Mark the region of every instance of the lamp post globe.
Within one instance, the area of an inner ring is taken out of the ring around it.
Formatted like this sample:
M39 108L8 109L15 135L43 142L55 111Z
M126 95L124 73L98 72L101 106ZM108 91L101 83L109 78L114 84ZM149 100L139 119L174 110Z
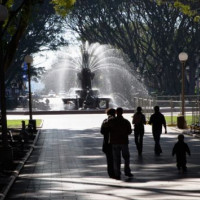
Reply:
M28 64L32 64L33 60L33 57L30 55L26 55L24 59L24 61Z
M179 54L179 58L180 62L186 62L188 59L188 54L184 52L182 52Z

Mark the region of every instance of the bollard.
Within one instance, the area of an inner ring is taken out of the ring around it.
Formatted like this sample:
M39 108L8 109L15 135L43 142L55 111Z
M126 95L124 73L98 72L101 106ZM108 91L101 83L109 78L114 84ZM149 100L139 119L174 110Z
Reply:
M36 120L29 120L29 125L32 126L34 132L38 131L36 129Z
M21 121L22 123L22 131L25 131L25 121Z
M26 126L25 121L21 121L22 123L22 130L20 131L21 141L20 141L22 145L21 145L23 149L23 143L28 141L29 139L29 134L26 130Z
M185 129L187 126L185 119L185 117L183 116L178 116L177 119L177 127L180 129Z

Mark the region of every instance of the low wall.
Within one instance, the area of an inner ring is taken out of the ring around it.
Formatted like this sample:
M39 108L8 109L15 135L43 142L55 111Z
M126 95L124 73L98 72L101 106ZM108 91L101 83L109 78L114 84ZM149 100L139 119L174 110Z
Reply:
M105 110L72 110L70 111L33 111L32 114L35 115L51 115L68 114L101 114L105 113ZM29 112L28 111L24 112L20 111L7 111L7 114L10 115L29 115ZM134 110L124 110L124 113L134 113Z

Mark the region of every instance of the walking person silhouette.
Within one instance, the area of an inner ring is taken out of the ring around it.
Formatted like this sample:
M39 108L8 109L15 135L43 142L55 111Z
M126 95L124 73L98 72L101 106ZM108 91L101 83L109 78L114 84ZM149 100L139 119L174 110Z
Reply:
M128 147L129 141L128 136L132 133L131 124L129 121L122 116L123 114L123 109L120 107L116 109L117 117L108 120L108 122L110 133L110 142L112 145L113 154L114 168L115 179L119 180L120 178L121 180L121 153L124 160L124 170L125 176L132 177L133 177L133 174L131 173L130 164L130 158L129 145Z
M161 152L162 154L162 150L160 144L160 137L162 133L162 126L164 126L165 130L165 134L167 134L166 120L165 119L164 115L160 113L160 109L159 106L155 106L154 109L154 114L152 114L150 118L149 123L150 124L152 125L152 130L153 136L155 143L155 145L154 150L156 155L160 155Z
M143 144L144 128L144 124L146 124L146 120L145 116L142 112L142 108L141 107L137 107L137 112L134 114L133 118L132 123L134 126L134 131L135 143L138 151L138 155L142 155L143 148Z
M110 143L110 134L108 126L108 120L114 117L115 117L115 109L111 108L109 109L107 109L106 112L108 117L107 118L103 120L100 131L103 136L104 136L102 150L105 154L106 155L107 167L107 171L110 178L114 178L113 160L112 145Z
M184 136L183 134L179 134L178 137L178 141L174 146L172 152L172 156L176 155L177 167L178 170L180 171L182 168L183 172L186 172L187 170L186 162L187 164L186 156L186 152L189 155L191 155L190 150L188 146L184 141Z

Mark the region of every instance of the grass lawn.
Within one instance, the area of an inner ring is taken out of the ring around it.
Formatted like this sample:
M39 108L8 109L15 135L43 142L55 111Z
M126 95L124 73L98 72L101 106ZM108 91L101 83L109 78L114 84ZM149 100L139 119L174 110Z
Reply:
M8 128L22 128L22 121L25 121L25 124L28 125L29 120L23 120L19 119L17 120L7 120L7 124ZM42 122L42 120L40 119L36 119L36 126L39 127L41 126Z
M192 123L192 116L190 115L185 117L187 124L187 125L191 125ZM168 125L172 125L171 116L165 116L166 122ZM172 118L173 122L173 124L176 125L177 123L177 116L173 116L173 120Z

